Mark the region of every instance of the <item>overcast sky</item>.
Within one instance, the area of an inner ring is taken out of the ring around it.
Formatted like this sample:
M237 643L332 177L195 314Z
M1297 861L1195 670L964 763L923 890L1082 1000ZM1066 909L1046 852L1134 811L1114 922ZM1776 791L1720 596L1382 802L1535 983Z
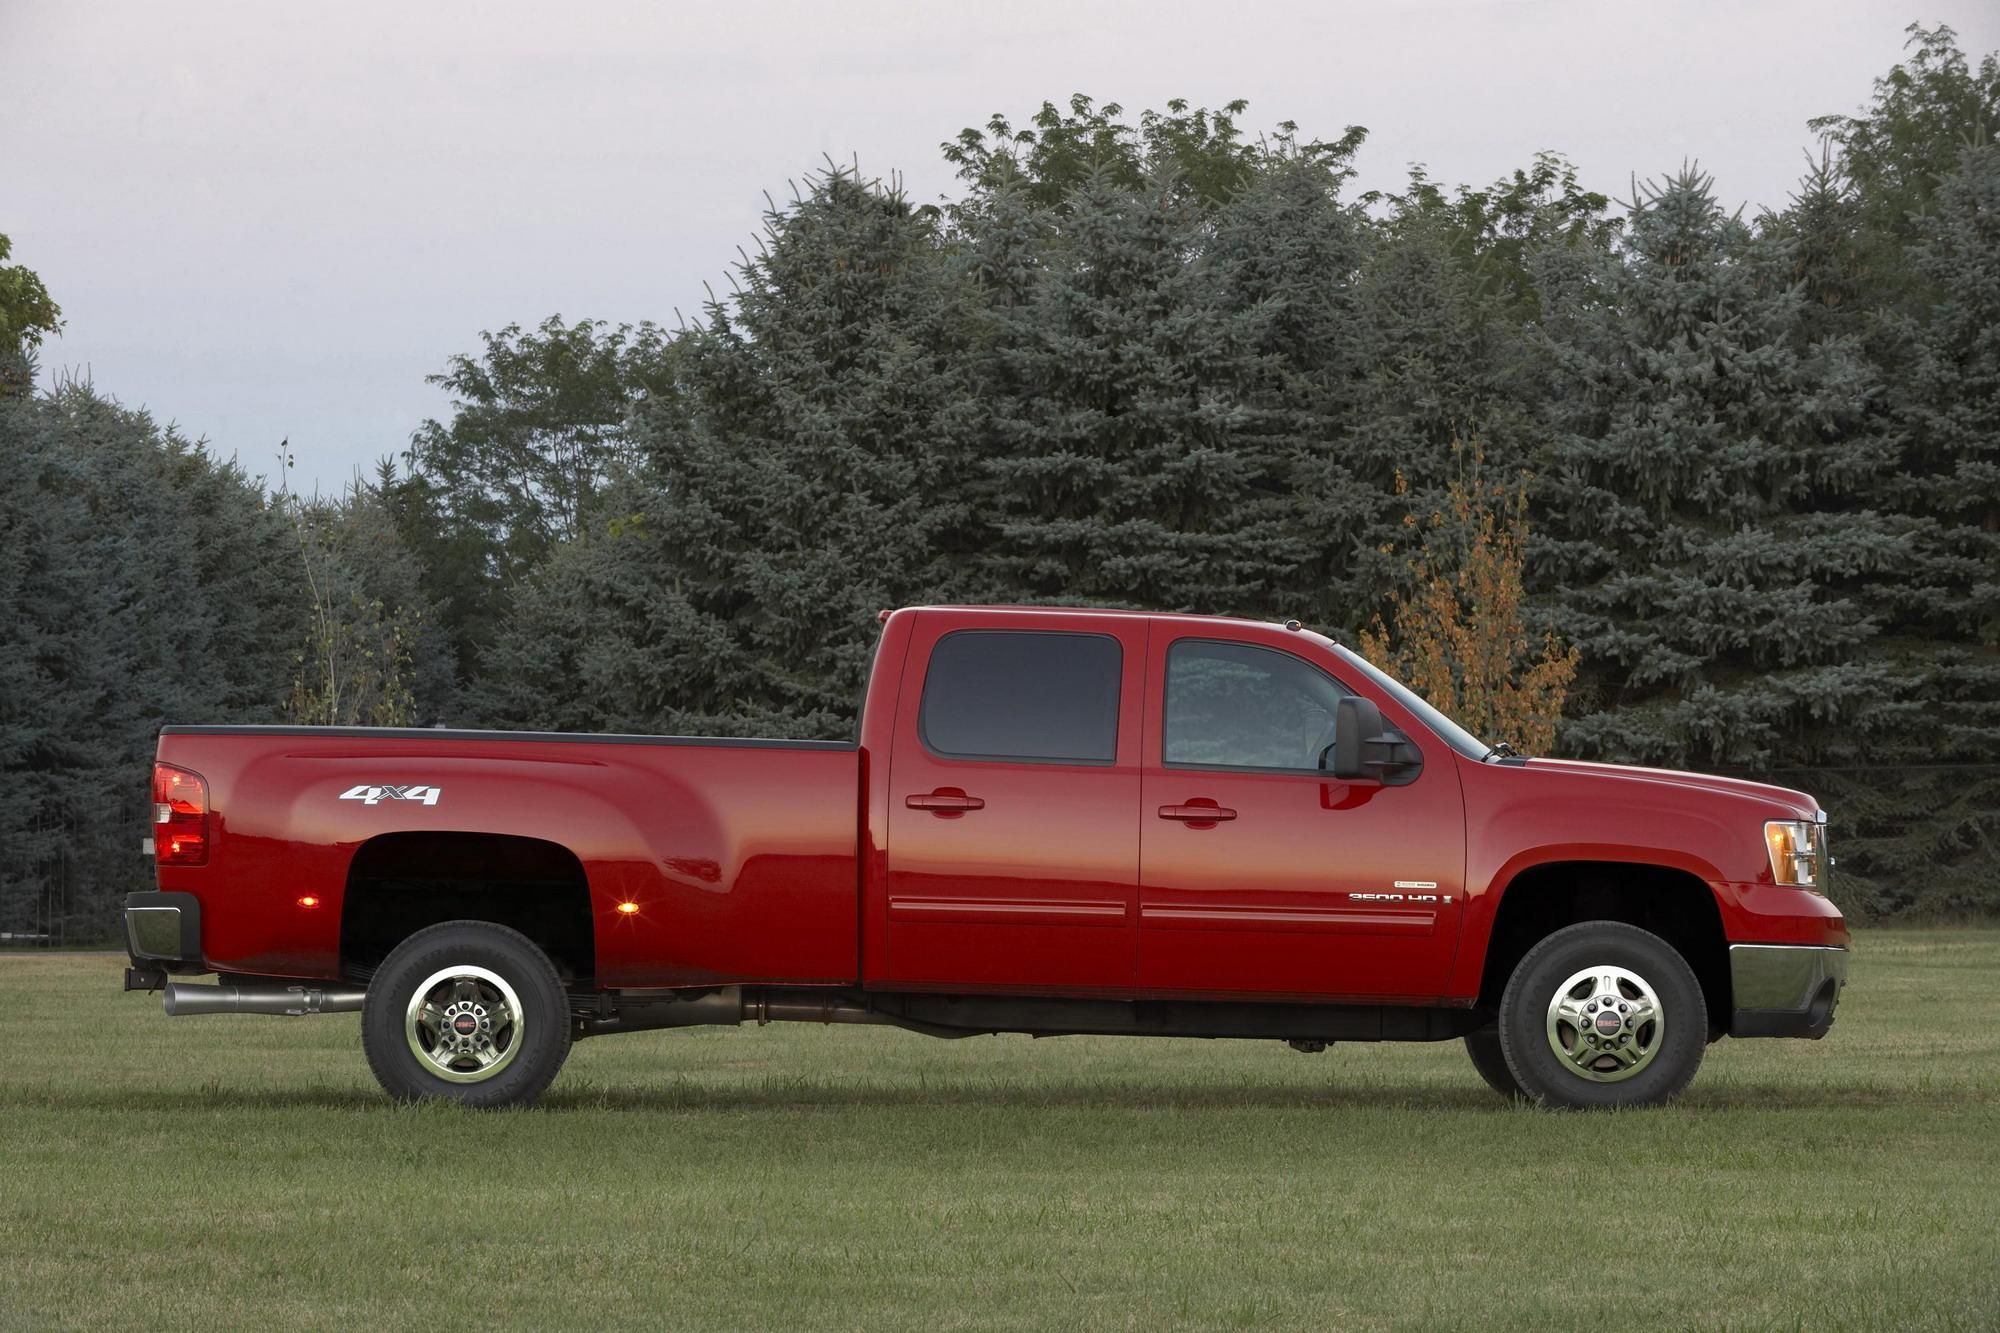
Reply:
M1080 91L1136 109L1179 96L1207 106L1248 97L1252 129L1294 119L1309 136L1368 126L1360 187L1394 186L1414 161L1443 181L1485 183L1550 148L1570 155L1589 186L1623 197L1629 181L1698 158L1728 202L1780 204L1800 173L1808 116L1856 109L1900 52L1907 23L1948 21L1974 55L2000 47L2000 3L1927 0L1925 10L1847 0L1613 3L1095 3L927 4L422 3L0 0L0 227L66 311L67 331L44 346L44 369L86 370L100 387L268 473L277 440L290 436L302 481L335 487L445 406L423 379L488 329L558 313L627 322L693 312L756 228L764 199L833 154L933 199L953 185L938 143L998 110L1023 121L1041 101Z

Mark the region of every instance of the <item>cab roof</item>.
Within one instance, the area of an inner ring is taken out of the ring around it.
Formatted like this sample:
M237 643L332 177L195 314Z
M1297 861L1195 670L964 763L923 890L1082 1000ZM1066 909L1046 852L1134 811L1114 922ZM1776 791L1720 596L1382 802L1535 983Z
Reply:
M1194 624L1228 623L1281 628L1293 622L1228 615L1214 615L1186 612L1166 612L1126 608L1022 604L926 604L900 608L904 610L961 613L1027 613L1044 615L1053 614L1146 618Z

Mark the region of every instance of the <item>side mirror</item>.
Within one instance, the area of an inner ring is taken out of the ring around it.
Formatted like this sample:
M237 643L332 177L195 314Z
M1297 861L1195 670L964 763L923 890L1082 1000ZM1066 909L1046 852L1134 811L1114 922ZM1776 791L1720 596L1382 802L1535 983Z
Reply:
M1421 754L1405 735L1385 725L1378 706L1363 697L1351 695L1340 698L1336 704L1335 740L1331 748L1331 772L1334 777L1347 780L1374 778L1389 785L1412 780L1421 766Z

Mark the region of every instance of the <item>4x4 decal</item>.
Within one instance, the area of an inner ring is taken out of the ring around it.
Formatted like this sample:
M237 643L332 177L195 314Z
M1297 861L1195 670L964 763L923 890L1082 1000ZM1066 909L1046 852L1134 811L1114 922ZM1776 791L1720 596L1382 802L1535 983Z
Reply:
M443 790L440 786L424 784L402 786L361 784L352 787L340 795L339 800L357 800L366 805L375 805L383 801L417 801L428 806L436 806Z

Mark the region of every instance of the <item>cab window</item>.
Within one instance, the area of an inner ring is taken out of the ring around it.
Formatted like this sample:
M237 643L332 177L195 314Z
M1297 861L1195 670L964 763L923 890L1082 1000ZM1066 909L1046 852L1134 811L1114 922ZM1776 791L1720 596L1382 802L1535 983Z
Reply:
M1101 634L1021 631L958 631L943 636L933 649L928 666L918 722L923 743L934 753L951 758L1108 765L1115 760L1123 650L1116 639Z
M1349 692L1323 672L1290 654L1246 644L1185 638L1169 646L1164 701L1163 762L1169 766L1283 770L1318 770L1320 754L1332 743L1337 700Z

